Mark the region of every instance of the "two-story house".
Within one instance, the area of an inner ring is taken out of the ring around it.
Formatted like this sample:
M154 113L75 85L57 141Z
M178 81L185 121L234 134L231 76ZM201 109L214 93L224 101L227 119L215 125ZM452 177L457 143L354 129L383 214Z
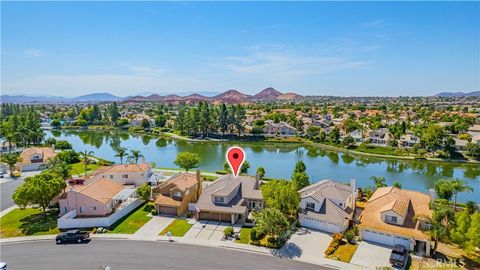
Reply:
M387 128L381 128L370 132L369 135L369 139L371 144L379 146L386 146L390 140L391 139L390 136L389 132Z
M343 184L330 180L324 180L304 188L299 191L301 199L300 206L299 219L301 226L332 233L343 232L348 229L350 220L352 219L355 207L355 180L352 178L350 185Z
M342 139L342 140L346 137L352 137L354 140L355 144L359 144L363 142L364 138L363 139L363 134L361 130L357 129L357 130L352 131L349 133L341 137Z
M296 128L292 127L292 126L285 122L281 122L277 123L271 120L267 120L266 122L265 120L265 126L263 131L265 136L279 136L284 137L295 136L297 131Z
M430 228L429 219L433 213L429 208L430 196L416 191L404 190L394 187L383 187L376 190L366 204L364 211L362 212L361 223L358 227L360 236L363 240L389 246L393 246L399 244L420 255L430 255L430 236L424 232Z
M87 180L89 182L95 181L99 179L108 179L114 182L124 185L131 185L138 186L150 181L152 174L151 166L145 162L140 164L119 164L108 166L104 166L99 168L91 174L89 176Z
M181 216L187 212L188 204L196 202L202 191L202 179L199 170L196 174L186 173L181 173L173 176L168 180L153 188L152 193L155 200L155 208L159 214L164 214Z
M240 176L226 175L216 180L203 190L196 204L196 214L195 216L197 220L212 220L224 222L228 222L234 224L238 222L244 224L251 210L262 210L264 206L264 202L262 194L259 188L259 179L247 176Z
M415 145L420 143L420 138L416 136L413 132L409 131L407 131L406 134L405 134L401 136L400 137L398 144L401 147L414 147Z

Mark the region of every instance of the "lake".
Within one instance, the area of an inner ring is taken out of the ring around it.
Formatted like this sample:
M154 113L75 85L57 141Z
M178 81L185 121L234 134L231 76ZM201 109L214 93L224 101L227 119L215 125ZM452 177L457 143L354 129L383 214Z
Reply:
M146 162L154 162L157 167L176 167L173 163L178 152L195 152L201 156L200 169L213 172L223 169L226 150L233 145L241 146L246 154L246 159L250 164L249 174L255 174L256 168L260 166L265 167L266 177L290 179L297 160L303 160L307 167L307 172L312 183L324 179L331 179L341 182L347 182L353 177L356 181L358 187L373 186L373 181L368 178L372 176L385 176L388 186L397 181L401 183L403 188L421 191L427 193L437 180L443 178L456 178L464 180L475 190L469 193L460 193L457 197L463 202L470 200L480 203L480 165L442 162L418 161L404 161L361 156L324 150L314 146L306 146L299 144L273 143L190 142L115 131L63 130L46 131L46 136L69 141L76 151L93 151L95 156L119 163L119 159L115 155L114 148L120 146L141 151L145 158Z

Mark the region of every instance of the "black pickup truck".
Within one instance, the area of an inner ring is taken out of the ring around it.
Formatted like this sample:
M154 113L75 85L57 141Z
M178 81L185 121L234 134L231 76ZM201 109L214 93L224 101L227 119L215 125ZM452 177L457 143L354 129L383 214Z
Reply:
M63 232L56 236L56 243L59 244L66 242L75 242L80 243L84 241L88 240L90 235L89 232L86 232L78 230L68 230L70 231Z

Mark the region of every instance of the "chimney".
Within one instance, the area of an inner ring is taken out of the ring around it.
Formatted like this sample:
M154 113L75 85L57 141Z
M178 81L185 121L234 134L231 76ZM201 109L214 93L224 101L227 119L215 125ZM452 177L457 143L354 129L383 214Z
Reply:
M255 177L255 181L254 188L256 190L260 189L259 188L260 176L259 178L258 172Z
M203 183L201 174L200 170L197 170L196 173L197 187L197 201L200 196L202 191L202 185Z

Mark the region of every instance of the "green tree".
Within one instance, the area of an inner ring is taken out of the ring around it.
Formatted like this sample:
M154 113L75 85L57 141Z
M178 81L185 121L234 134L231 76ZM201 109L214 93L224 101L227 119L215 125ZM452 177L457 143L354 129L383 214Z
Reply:
M298 190L302 190L301 189L310 185L309 178L309 176L305 173L307 172L295 172L292 177L292 181Z
M118 147L115 149L115 153L116 151L115 157L119 157L121 163L119 164L123 164L123 159L127 154L127 149L123 147Z
M240 174L247 174L248 172L249 167L250 169L250 163L249 165L248 161L244 161L240 169Z
M5 153L0 156L0 160L8 165L10 173L10 176L13 176L13 171L14 173L16 163L20 161L20 157L19 157L18 153Z
M289 217L294 218L296 217L299 206L300 201L300 197L297 191L297 189L294 183L284 180L272 180L265 184L261 188L262 194L265 202L269 207L276 208Z
M438 125L429 125L425 131L423 135L422 139L428 149L432 151L432 152L437 150L442 144L445 137L445 133L444 128Z
M144 157L139 150L131 150L131 155L128 157L133 161L134 161L135 164L137 164L140 158Z
M402 188L402 184L400 182L397 182L393 183L393 186L398 188L401 189Z
M298 160L296 164L294 169L294 173L297 173L306 172L306 167L305 163L302 160Z
M112 123L117 123L120 117L120 115L118 107L117 102L113 102L110 108L109 107L110 114L110 118Z
M93 155L93 151L90 151L84 150L84 152L79 152L82 161L84 165L84 175L88 174L87 173L87 166L90 162L90 158L89 156Z
M355 143L355 142L354 138L350 136L347 136L343 138L342 143L345 148L349 148L353 146Z
M31 177L26 177L23 184L16 189L13 195L13 200L18 206L25 207L29 205L37 205L41 207L45 216L46 214L46 210L49 205L51 200L61 192L66 186L66 184L64 180L56 174L47 171Z
M194 153L186 152L179 152L174 162L174 164L186 170L187 173L189 169L196 168L198 167L200 162L200 158L198 154Z
M480 145L475 143L468 143L466 146L466 148L467 154L471 156L476 158L480 158Z
M259 231L268 235L272 237L279 236L285 233L289 227L289 223L287 219L283 213L279 210L275 208L266 208L258 214L256 218L256 227Z
M265 175L265 170L264 168L260 166L260 167L257 168L256 172L259 178L259 179L263 179Z
M452 182L446 179L441 179L435 183L434 187L435 191L439 198L447 200L450 200L452 197L454 192L453 189L453 187Z
M457 198L458 193L461 192L472 192L473 190L473 188L469 186L468 185L466 182L458 179L454 179L456 180L451 181L452 189L454 198L454 202L453 209L456 210Z
M149 123L148 119L144 118L143 120L142 118L141 126L143 129L147 129L150 128L150 121Z
M373 182L374 180L375 186L376 188L385 187L387 186L385 182L386 182L386 179L382 176L371 176L370 178Z
M455 222L456 226L450 231L450 239L455 243L459 245L463 246L464 243L468 241L467 232L470 226L470 214L465 210L463 211L455 214Z
M469 239L466 245L467 252L473 252L476 248L480 248L480 236L479 238L480 232L480 212L476 211L471 217L471 220L469 228L466 234L467 238Z
M139 198L143 199L144 200L149 200L151 196L151 186L146 183L143 184L137 188L136 192Z

